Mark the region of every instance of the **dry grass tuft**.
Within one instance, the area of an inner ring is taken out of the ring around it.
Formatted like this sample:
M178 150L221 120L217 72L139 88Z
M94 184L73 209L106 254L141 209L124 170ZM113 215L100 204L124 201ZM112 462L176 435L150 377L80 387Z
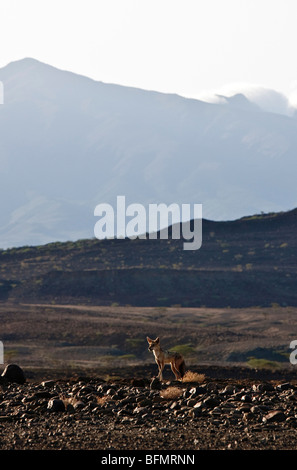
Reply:
M160 392L160 396L165 399L172 400L170 399L175 399L179 398L182 393L182 391L180 388L171 386L173 387L168 387L167 389L163 390Z
M187 371L184 376L182 380L183 382L187 383L191 383L193 382L198 383L202 383L205 379L205 375L190 371Z
M107 395L102 397L97 397L96 400L98 404L98 405L102 406L109 400L110 400L111 397Z

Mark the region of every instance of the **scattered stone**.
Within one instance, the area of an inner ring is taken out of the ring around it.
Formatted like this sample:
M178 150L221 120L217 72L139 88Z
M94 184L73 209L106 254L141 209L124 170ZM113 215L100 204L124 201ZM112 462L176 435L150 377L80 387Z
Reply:
M250 412L254 414L260 414L261 412L261 410L259 406L258 405L254 405L256 406L252 406L250 409Z
M53 398L49 400L47 408L48 410L56 412L64 411L66 410L65 405L63 400L57 398Z
M264 423L279 422L285 421L286 417L286 415L280 410L275 410L270 412L265 416L263 417L263 421Z
M244 412L249 412L251 408L251 405L248 403L243 403L241 406L240 404L239 411Z
M94 388L94 387L86 385L85 385L79 389L77 393L77 396L84 396L91 393L95 391ZM112 389L108 389L107 394L111 392L111 390L114 394L116 392Z
M259 392L263 392L272 391L274 390L274 386L272 384L268 383L262 383L260 384L254 384L252 388L254 391Z
M222 413L222 411L220 407L216 406L217 407L213 408L214 409L210 411L211 415L221 415Z
M85 407L85 403L81 400L76 398L73 399L64 401L64 406L66 403L66 406L67 410L71 410L72 407L74 409L72 410L77 410L81 409ZM94 407L93 410L95 407L94 405Z
M186 401L187 406L192 407L194 407L197 402L198 401L194 398L189 398L191 399L187 400L187 403Z
M277 390L283 391L285 390L289 390L293 388L291 384L289 382L285 382L287 383L278 384L276 388L277 388Z
M221 394L226 395L232 395L237 392L237 390L234 386L234 385L229 384L222 390Z
M249 422L253 420L254 419L254 415L252 413L248 412L244 412L243 417L243 421L245 422Z
M13 417L11 416L3 415L5 416L0 416L0 424L4 422L11 422L13 421Z
M131 385L134 387L145 387L147 385L147 381L145 379L133 378L131 381Z
M246 394L241 397L241 401L248 403L251 403L252 401L252 397L248 394Z
M292 427L296 428L297 426L297 421L296 417L288 417L286 420L287 423Z
M150 389L153 390L161 390L162 386L161 382L160 382L159 378L155 377L154 377L151 382L150 385Z
M55 381L53 380L46 380L48 381L44 381L40 384L44 387L52 387L55 383Z
M190 396L191 398L196 397L200 395L205 393L206 392L205 388L201 386L196 386L198 387L193 387L189 390Z
M150 427L150 432L157 432L158 430L159 429L155 426L154 425L151 429Z
M128 379L109 383L90 379L82 381L67 380L47 381L36 384L28 382L25 386L8 382L0 391L0 448L78 448L119 448L123 449L151 447L153 443L154 433L163 431L163 445L181 445L177 438L182 439L186 447L196 441L201 449L210 448L227 449L230 442L234 448L278 448L286 446L295 447L297 424L297 389L295 385L262 383L254 386L245 381L241 384L238 378L233 385L230 379L224 383L222 379L216 383L211 380L203 386L184 383L174 384L180 388L180 395L167 399L162 398L160 391L168 388L157 379L147 382L145 387Z
M150 406L152 405L152 400L151 400L147 398L144 398L139 401L139 405L143 407Z
M220 403L220 401L215 397L209 396L202 402L204 403L206 407L211 408L218 406Z
M144 414L148 412L148 409L146 407L138 406L140 407L136 407L133 412L135 414Z
M199 408L193 408L193 409L189 411L189 416L193 418L197 418L197 417L201 416L201 409Z
M97 389L98 392L100 392L104 394L109 390L110 386L109 384L103 383L104 384L99 385Z

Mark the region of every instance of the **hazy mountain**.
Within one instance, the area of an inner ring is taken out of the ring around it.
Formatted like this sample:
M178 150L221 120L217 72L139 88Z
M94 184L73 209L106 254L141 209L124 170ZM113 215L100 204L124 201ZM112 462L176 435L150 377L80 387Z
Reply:
M82 76L60 70L32 59L24 59L10 64L0 70L0 79L4 85L4 104L0 106L0 172L1 178L0 247L6 247L92 237L95 222L94 209L97 204L107 202L115 206L117 195L125 195L128 203L203 203L203 217L218 220L234 219L249 214L292 209L297 205L296 171L297 167L297 118L265 112L241 95L227 98L224 104L207 103L177 96L98 82Z

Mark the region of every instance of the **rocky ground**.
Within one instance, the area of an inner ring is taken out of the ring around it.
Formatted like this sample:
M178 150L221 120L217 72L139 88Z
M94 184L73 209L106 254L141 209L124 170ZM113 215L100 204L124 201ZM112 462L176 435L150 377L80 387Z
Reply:
M8 366L0 378L0 450L155 450L163 451L178 450L256 450L297 449L297 385L295 381L275 380L234 379L210 378L201 374L192 377L193 382L165 382L161 384L157 379L127 378L104 381L99 378L81 377L62 379L27 380L19 366Z

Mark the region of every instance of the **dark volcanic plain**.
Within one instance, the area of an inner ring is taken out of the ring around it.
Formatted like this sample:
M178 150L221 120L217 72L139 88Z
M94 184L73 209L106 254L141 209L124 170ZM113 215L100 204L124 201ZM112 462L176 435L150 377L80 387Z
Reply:
M205 368L199 383L180 383L165 381L158 390L151 387L156 383L144 378L123 378L126 374L130 377L138 374L149 376L151 368L143 368L121 371L123 377L104 380L94 375L50 380L50 372L44 382L36 377L23 384L3 384L0 393L0 450L144 450L250 450L296 450L297 422L297 382L288 374L248 374L251 378L209 378L208 373L228 376L234 374L245 375L245 371L225 368Z

